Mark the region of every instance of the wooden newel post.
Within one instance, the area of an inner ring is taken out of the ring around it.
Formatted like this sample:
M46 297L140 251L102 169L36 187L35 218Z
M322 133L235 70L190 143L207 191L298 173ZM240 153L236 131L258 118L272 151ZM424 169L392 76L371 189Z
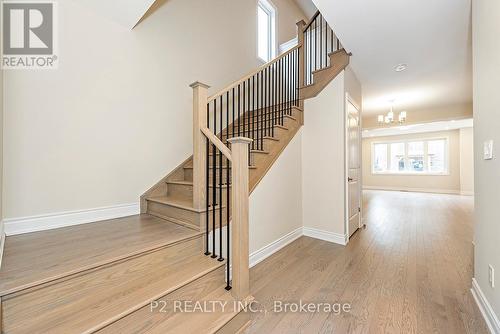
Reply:
M229 138L227 142L231 143L232 167L232 241L231 251L232 255L232 290L233 294L236 298L241 300L248 297L250 293L249 286L249 170L248 165L249 145L253 139L242 137Z
M304 20L302 20L296 23L297 27L298 45L302 45L299 49L299 87L305 86L305 54L306 56L304 43L305 41L304 34L304 30L306 23ZM300 120L302 125L304 124L303 109L304 111L304 104L303 100L301 96L301 91L299 88L299 107L302 111L301 115L302 115Z
M193 205L194 209L202 210L205 205L206 183L206 139L200 129L207 127L207 117L208 85L199 82L195 82L189 86L193 89Z

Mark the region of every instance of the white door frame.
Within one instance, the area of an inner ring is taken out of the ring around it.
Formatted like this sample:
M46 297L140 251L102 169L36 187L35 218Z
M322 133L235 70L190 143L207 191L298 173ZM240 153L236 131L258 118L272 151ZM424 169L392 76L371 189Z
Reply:
M359 124L359 132L358 136L359 140L359 146L358 150L359 154L360 172L358 176L359 205L360 209L359 215L359 229L363 226L362 179L362 141L362 126L361 107L352 97L348 92L345 93L344 114L344 140L345 144L344 151L344 158L345 162L344 171L344 182L345 222L346 244L349 242L349 210L348 183L349 161L348 157L349 147L348 138L349 132L348 125L348 104L350 103L358 110Z

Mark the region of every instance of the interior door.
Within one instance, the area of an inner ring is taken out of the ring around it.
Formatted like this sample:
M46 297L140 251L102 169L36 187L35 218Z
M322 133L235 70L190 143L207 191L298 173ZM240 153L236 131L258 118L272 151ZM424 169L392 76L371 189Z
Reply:
M360 113L356 106L348 99L347 102L347 164L348 184L347 188L348 210L348 230L349 238L360 227L361 219L361 214L360 210L361 198L360 173L361 173L360 140Z

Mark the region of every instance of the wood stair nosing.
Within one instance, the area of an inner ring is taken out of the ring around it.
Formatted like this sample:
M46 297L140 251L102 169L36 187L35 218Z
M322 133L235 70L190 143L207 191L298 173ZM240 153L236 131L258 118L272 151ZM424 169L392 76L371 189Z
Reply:
M220 267L171 293L156 300L156 305L164 305L163 310L159 311L159 307L153 310L148 305L106 327L97 333L100 334L112 334L116 333L129 334L142 332L155 333L216 333L239 314L240 310L226 310L227 312L194 313L186 312L175 312L173 302L177 300L202 303L209 300L226 301L230 306L237 301L224 289L225 285L224 283L225 271L223 267Z
M11 289L5 290L0 293L0 303L32 292L56 284L82 276L107 267L116 265L143 256L175 246L181 243L190 241L200 237L203 234L198 230L177 238L152 244L147 247L139 249L117 256L97 261L91 264L84 265L76 269L70 270L42 279L37 280L30 283L21 285ZM149 215L152 217L155 215Z
M195 239L176 245L167 249L131 259L73 279L49 286L3 302L3 329L8 334L43 332L61 332L68 333L73 331L90 333L100 329L146 306L152 301L166 295L225 265L225 263L211 260L198 252L202 244L201 235Z

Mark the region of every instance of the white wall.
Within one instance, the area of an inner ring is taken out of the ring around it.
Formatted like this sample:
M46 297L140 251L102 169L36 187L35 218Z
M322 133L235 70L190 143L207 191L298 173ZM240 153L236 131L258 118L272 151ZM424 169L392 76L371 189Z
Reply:
M473 34L474 110L475 191L475 278L477 282L496 315L500 317L500 282L498 273L500 273L500 213L499 207L500 193L500 114L499 110L500 102L500 95L498 91L500 84L500 45L497 40L500 35L500 1L476 0L472 2L473 8ZM483 142L487 140L495 140L494 160L483 160ZM490 263L497 271L496 288L490 287L488 280L488 267Z
M5 239L5 232L3 218L3 203L4 199L3 188L3 143L4 145L3 137L3 133L4 103L4 71L0 68L0 267L2 263L3 252ZM2 46L0 42L0 54L3 54ZM0 17L3 17L2 8L0 8Z
M302 227L302 132L302 128L295 136L276 161L252 193L250 197L250 254L254 253L286 235Z
M4 217L13 218L119 205L138 202L139 196L192 153L192 92L188 84L199 80L212 86L212 93L260 65L256 55L256 1L211 0L169 0L132 31L121 26L71 1L59 1L59 69L48 71L10 71L5 74L5 198ZM277 3L280 24L295 27L295 22L302 14L295 5L283 10L287 3ZM278 40L290 40L289 31L283 31Z
M316 98L305 101L305 106L302 150L303 154L303 187L303 225L307 227L341 235L345 235L345 198L344 194L345 184L345 159L344 152L345 138L344 119L345 91L344 72L341 72Z
M473 132L473 128L461 128L459 134L460 132L460 191L462 195L474 195L474 153Z

